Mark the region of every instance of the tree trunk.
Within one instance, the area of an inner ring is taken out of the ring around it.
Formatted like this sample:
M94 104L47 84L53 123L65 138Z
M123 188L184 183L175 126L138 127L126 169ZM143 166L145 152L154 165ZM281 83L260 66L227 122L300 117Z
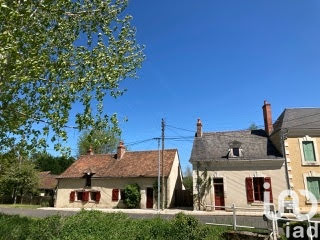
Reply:
M20 193L21 199L20 200L20 204L24 203L23 202L23 190L21 189Z
M16 204L17 198L16 189L14 189L13 196L14 204Z

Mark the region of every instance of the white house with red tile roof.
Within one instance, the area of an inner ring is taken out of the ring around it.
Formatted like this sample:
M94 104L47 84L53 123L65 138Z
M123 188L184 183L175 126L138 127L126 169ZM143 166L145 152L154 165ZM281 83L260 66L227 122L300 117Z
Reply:
M157 182L158 176L158 168L159 150L149 151L126 151L125 147L121 141L116 154L95 154L91 152L87 155L83 155L76 161L63 173L58 178L58 186L55 207L77 208L81 207L90 208L121 208L125 207L123 200L123 189L129 184L137 183L140 186L141 196L140 208L156 208L157 204L156 193L153 188ZM164 165L165 191L166 207L173 207L175 202L175 191L183 189L181 168L177 149L168 149L164 151Z

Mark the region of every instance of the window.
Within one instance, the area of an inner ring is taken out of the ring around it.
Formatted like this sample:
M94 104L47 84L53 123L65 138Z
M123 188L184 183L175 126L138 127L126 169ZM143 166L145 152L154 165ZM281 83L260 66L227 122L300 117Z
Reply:
M271 178L269 177L248 177L245 179L247 198L247 202L250 203L256 202L260 202L264 201L264 194L265 192L269 192L270 200L271 204L273 201L272 191L271 182ZM268 183L269 188L263 188L265 187L264 183Z
M125 198L125 191L126 190L122 189L120 191L120 200L124 200Z
M320 177L307 177L307 185L308 191L309 191L315 196L317 200L320 200Z
M90 200L92 201L99 202L101 197L101 193L98 191L94 191L90 192Z
M85 185L87 187L91 187L91 179L92 175L90 174L86 174L85 177L86 182Z
M316 161L315 154L314 146L313 141L303 141L302 144L303 148L304 160L307 162L314 162Z
M243 151L241 147L242 143L238 141L234 140L234 141L228 143L229 147L229 149L227 157L230 158L236 158L243 157Z
M90 200L95 201L96 201L97 192L90 192Z
M253 183L254 197L254 201L263 201L264 199L264 190L263 186L264 182L264 178L262 177L257 177L253 178Z
M82 201L83 199L83 191L78 191L77 193L76 191L77 201Z
M240 156L240 152L239 148L234 148L232 149L233 153L234 158L235 157L239 157Z
M317 143L316 139L307 135L304 137L299 139L300 146L301 156L302 165L320 165L320 159L319 159Z

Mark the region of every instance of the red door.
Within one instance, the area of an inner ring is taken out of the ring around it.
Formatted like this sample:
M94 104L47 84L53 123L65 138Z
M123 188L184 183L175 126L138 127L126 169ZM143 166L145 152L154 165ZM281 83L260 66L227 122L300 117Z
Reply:
M146 208L153 208L153 188L147 188L147 195L146 193L147 197L146 204Z
M224 199L224 194L223 179L214 179L214 191L215 207L216 205L215 210L225 210L224 208L225 204Z

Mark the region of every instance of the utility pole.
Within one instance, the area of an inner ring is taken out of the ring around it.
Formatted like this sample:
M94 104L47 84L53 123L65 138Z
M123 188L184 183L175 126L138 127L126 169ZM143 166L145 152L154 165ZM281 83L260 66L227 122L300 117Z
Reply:
M157 207L159 211L160 209L160 200L161 202L160 194L161 178L160 179L161 173L161 159L160 154L161 156L160 151L160 138L157 138L158 142L158 153L159 151L158 158L158 187L157 192L158 190L157 203Z
M164 210L165 202L165 186L164 169L164 136L165 126L165 122L163 118L162 119L161 124L162 140L162 154L161 158L162 166L162 210Z

